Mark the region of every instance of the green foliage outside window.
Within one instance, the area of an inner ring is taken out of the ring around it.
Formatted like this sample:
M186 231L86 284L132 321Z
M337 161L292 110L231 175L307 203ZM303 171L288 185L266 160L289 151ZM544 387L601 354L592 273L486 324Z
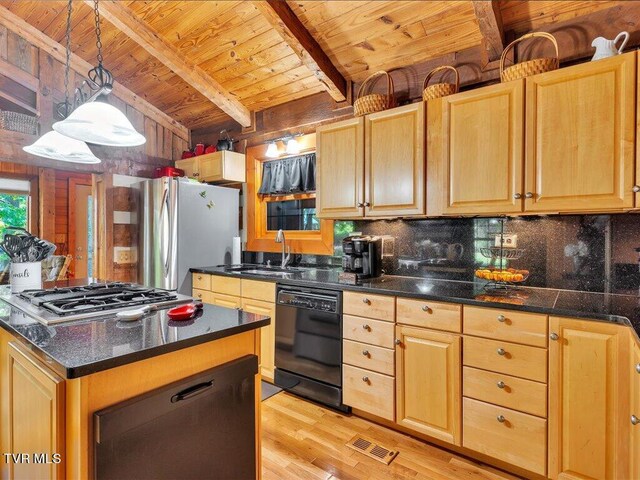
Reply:
M4 235L6 227L10 226L27 228L28 220L28 195L5 193L0 192L0 238ZM0 252L0 260L4 261L8 260L6 256L3 252Z

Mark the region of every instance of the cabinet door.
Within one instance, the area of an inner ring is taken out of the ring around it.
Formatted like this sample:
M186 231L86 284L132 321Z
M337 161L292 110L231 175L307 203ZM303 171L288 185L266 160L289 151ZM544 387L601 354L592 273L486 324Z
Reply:
M424 144L424 102L420 102L365 116L365 217L376 217L425 215L425 167Z
M478 89L427 102L428 113L433 102L443 102L441 115L428 115L427 129L441 129L440 138L442 145L427 145L427 175L429 186L435 189L435 194L443 195L443 213L456 215L465 214L520 213L523 207L524 109L524 79ZM433 184L430 175L436 169L440 174L439 184Z
M202 181L207 182L212 182L222 180L224 172L223 169L224 165L223 160L223 152L215 152L215 153L202 156L199 160L199 176Z
M197 157L187 159L175 161L175 166L185 172L185 176L191 178L198 178L199 174L199 161Z
M64 380L51 372L32 357L21 345L11 342L8 347L9 377L9 452L46 454L49 463L9 463L10 477L17 479L24 478L53 479L64 478L64 464L55 460L54 454L59 454L64 460L64 407Z
M261 374L263 378L272 381L274 377L275 359L275 304L256 300L242 299L242 310L247 312L271 317L271 321L270 325L261 328L260 335L260 352L259 357Z
M213 293L210 298L211 298L214 305L223 307L228 308L241 308L241 299L238 297L228 295Z
M363 216L364 192L363 188L364 176L364 118L356 118L321 127L316 130L317 167L316 172L316 216L323 218L359 218Z
M636 342L635 338L631 338L633 351L631 367L631 414L636 418L631 418L631 452L630 456L631 462L631 470L629 478L636 479L640 478L640 423L635 419L640 419L640 345Z
M614 324L557 317L550 317L549 368L549 438L548 453L549 463L548 476L553 479L605 479L626 478L629 470L629 441L630 430L629 413L629 348L628 327Z
M396 347L396 399L396 419L397 423L411 429L456 445L461 445L461 337L457 335L403 326L396 326L396 334L400 342Z
M564 212L632 208L634 204L633 186L635 177L634 168L635 93L636 61L635 52L526 78L526 189L525 210L535 212L539 211Z

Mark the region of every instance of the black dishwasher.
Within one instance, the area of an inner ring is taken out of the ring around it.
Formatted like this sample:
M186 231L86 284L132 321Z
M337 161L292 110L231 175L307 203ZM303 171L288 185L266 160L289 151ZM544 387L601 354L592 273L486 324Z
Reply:
M249 355L94 413L94 431L95 435L94 454L95 479L102 480L152 479L156 480L219 479L247 480L256 478L255 447L255 376L258 371L258 364L256 355Z

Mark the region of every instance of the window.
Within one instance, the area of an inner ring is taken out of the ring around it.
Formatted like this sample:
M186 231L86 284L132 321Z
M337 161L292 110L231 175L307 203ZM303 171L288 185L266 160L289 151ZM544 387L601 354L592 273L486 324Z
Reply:
M301 231L320 230L320 223L315 214L315 199L311 199L277 201L267 202L267 230L271 231L284 230L297 230Z
M27 180L21 180L9 178L0 178L0 237L2 237L9 226L27 228L29 224L29 214L30 192L31 182ZM8 258L4 252L0 252L0 263L4 264L8 262Z

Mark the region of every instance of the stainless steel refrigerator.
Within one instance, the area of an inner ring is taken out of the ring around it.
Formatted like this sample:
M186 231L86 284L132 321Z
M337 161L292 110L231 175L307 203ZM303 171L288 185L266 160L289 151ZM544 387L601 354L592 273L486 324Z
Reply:
M163 177L134 184L139 193L138 214L139 237L138 266L138 282L147 286L177 291L191 296L192 286L189 268L194 267L227 264L231 263L232 239L239 233L239 190L191 182L182 178Z

